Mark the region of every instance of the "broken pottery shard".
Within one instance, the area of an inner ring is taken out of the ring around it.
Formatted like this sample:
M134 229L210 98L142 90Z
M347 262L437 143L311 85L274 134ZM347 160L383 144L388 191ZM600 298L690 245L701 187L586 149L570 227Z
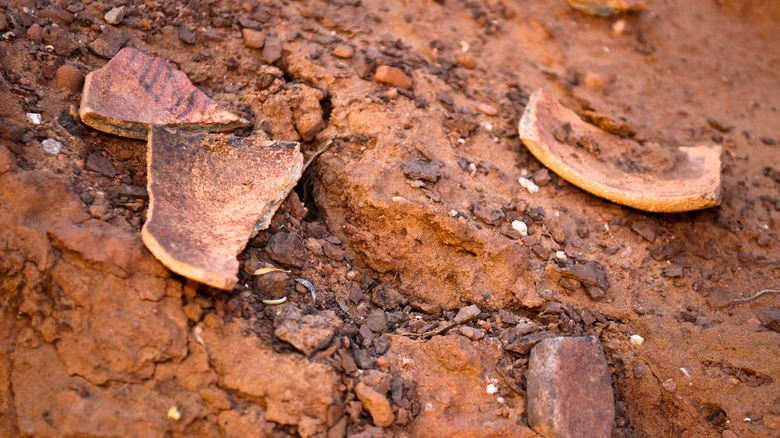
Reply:
M564 107L544 90L538 90L531 97L519 125L520 137L531 153L547 167L571 183L593 194L623 205L650 212L677 212L701 209L719 205L722 197L722 184L720 154L720 147L702 146L682 147L670 154L674 158L660 157L669 163L668 169L659 172L659 166L647 165L628 160L617 165L604 160L599 154L622 154L626 143L634 141L619 138L582 121L574 112ZM563 136L556 134L560 126L570 125L571 134Z
M221 134L186 133L161 126L153 126L150 130L147 153L149 206L147 220L142 231L142 238L148 249L168 268L179 274L217 288L229 290L236 284L239 265L236 257L255 233L269 225L272 216L299 178L302 170L302 159L297 142L266 142L251 138L239 138Z
M220 108L217 103L193 86L183 71L175 69L166 59L150 57L135 49L124 48L102 68L87 75L85 82L79 114L83 122L95 129L122 136L146 140L150 124L163 125L194 132L221 132L248 125L247 121Z

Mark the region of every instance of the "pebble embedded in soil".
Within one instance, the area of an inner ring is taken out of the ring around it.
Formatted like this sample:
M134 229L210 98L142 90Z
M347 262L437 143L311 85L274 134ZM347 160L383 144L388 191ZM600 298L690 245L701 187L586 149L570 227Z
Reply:
M30 26L26 32L26 37L30 40L34 42L38 42L42 40L42 27L38 23L34 23L34 24Z
M471 318L478 316L482 311L475 305L471 305L461 308L458 313L453 320L454 322L459 323Z
M116 171L112 163L105 157L97 152L93 152L88 158L86 164L86 168L99 174L109 178L116 176Z
M271 237L267 244L265 250L270 259L287 267L292 267L299 268L303 266L305 262L305 256L304 245L297 236L289 232L278 232Z
M263 32L253 29L247 28L242 29L242 35L244 43L247 47L255 49L259 49L263 47L265 43L265 36Z
M343 44L337 46L333 51L334 56L344 59L348 59L353 57L354 53L354 49L349 45Z
M341 321L331 309L317 314L309 315L303 314L300 309L293 306L288 306L274 319L274 334L277 338L290 344L307 356L328 346L336 332L341 326Z
M400 69L396 67L388 66L384 65L377 68L375 74L375 81L397 87L407 89L411 89L413 80Z
M272 64L281 59L282 53L282 48L281 41L277 37L273 36L269 36L265 38L263 50L262 55L263 60L268 64Z
M534 194L538 192L539 191L539 187L532 181L528 179L523 177L519 177L518 180L519 184L523 187L527 189L529 193Z
M56 70L54 78L54 84L55 88L60 90L65 89L75 93L80 90L84 82L84 75L77 67L70 65L63 65Z
M125 16L126 10L126 6L118 6L120 7L115 7L108 11L104 16L106 22L113 25L117 25L121 23Z
M391 425L395 418L392 408L386 397L375 389L361 382L355 388L355 394L362 403L364 408L368 411L372 418L375 425L381 427L386 427Z
M423 180L433 183L437 182L442 175L441 166L435 162L429 162L421 160L412 160L401 164L401 169L407 178Z
M41 146L44 151L49 154L53 155L57 155L61 151L64 146L60 141L53 139L46 139L41 142Z
M532 349L529 361L527 380L527 408L529 425L542 436L567 436L610 437L615 416L614 402L609 369L600 343L596 337L556 337L543 340Z
M191 29L187 27L182 25L177 27L177 33L180 40L187 44L192 45L196 44L197 40L197 36Z

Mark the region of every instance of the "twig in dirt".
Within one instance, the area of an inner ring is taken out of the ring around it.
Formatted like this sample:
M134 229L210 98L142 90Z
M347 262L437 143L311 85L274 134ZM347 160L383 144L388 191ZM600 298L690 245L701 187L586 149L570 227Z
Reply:
M780 290L779 290L766 289L761 291L750 297L738 299L734 299L731 301L736 302L744 302L752 300L766 293L780 293Z
M421 333L402 333L403 336L415 337L426 338L432 337L436 335L443 334L453 328L475 319L477 315L474 315L463 320L459 322L453 323L440 329L435 330Z
M301 174L305 173L306 171L315 160L331 146L336 139L341 138L347 135L337 135L332 137L331 137L324 141L322 147L310 157L304 165Z
M312 301L312 306L316 305L316 292L314 287L311 282L305 279L301 278L296 278L295 281L305 286L311 292L313 303Z

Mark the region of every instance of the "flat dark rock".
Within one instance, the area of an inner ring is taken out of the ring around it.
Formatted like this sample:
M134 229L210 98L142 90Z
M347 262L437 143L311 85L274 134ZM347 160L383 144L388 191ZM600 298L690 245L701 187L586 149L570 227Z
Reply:
M229 290L236 284L239 265L236 257L244 248L247 242L258 230L267 228L274 213L300 177L302 166L302 159L297 142L266 142L251 138L240 138L219 134L192 134L155 125L150 132L147 154L149 207L147 220L142 231L142 238L147 247L165 266L179 274L217 288Z
M150 125L164 125L191 132L221 132L248 125L248 121L220 108L218 104L195 87L183 72L176 69L165 59L152 57L132 48L123 49L101 69L88 74L85 81L79 114L84 123L98 130L126 137L146 139Z

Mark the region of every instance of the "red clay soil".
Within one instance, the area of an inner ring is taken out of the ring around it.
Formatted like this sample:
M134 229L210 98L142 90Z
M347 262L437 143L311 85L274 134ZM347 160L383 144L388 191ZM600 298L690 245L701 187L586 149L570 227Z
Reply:
M589 335L600 338L609 364L616 403L613 437L766 437L780 434L780 357L776 292L739 302L763 289L780 289L780 3L755 0L651 1L652 11L610 18L585 16L563 1L228 1L118 1L0 0L0 314L0 436L536 436L526 421L525 377L530 348L543 337ZM300 142L306 160L321 152L270 223L242 252L238 287L226 293L170 273L145 248L140 238L148 204L145 142L112 136L81 125L76 119L82 75L102 67L123 45L168 59L222 107L252 122L236 135ZM673 164L677 145L722 144L724 199L720 207L683 214L651 214L623 207L590 195L545 170L518 139L517 124L530 94L540 87L592 122L648 145L628 151L596 151L625 171L650 172ZM478 306L477 318L446 333L413 336L447 327L461 307ZM247 47L241 29L253 29L264 35L263 49ZM120 4L128 7L124 20L115 26L105 23L104 14ZM517 182L523 176L541 188L533 195ZM262 266L291 270L252 277ZM527 237L511 227L513 220L526 223ZM262 301L285 296L288 301L276 307Z

